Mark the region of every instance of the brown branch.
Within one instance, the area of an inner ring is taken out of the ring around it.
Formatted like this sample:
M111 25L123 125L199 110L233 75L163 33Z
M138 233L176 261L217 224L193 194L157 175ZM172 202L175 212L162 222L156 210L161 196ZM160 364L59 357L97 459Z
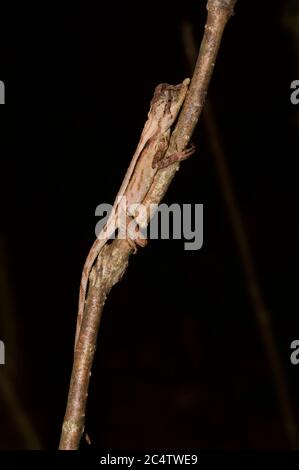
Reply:
M101 315L107 296L114 284L120 280L127 267L129 257L132 253L132 249L125 240L116 240L103 248L93 269L90 278L86 307L75 353L67 406L64 420L59 448L65 450L73 450L78 449L81 437L84 431L85 413L88 389ZM171 154L176 150L182 151L187 147L202 110L212 72L218 52L224 29L229 18L232 14L236 0L208 0L207 5L208 15L203 39L194 73L187 96L176 127L172 135L167 153ZM159 203L166 192L180 164L176 163L159 171L155 178L152 190L145 203Z

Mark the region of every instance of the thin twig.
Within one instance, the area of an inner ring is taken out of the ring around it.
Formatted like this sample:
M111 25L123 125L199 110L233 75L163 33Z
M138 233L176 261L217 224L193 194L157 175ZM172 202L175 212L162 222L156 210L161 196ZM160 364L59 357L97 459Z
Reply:
M87 302L75 354L70 386L67 407L62 429L59 449L72 450L78 449L81 437L84 431L85 413L88 389L101 315L106 298L114 284L120 280L126 269L132 249L126 241L116 239L110 245L106 245L100 253L96 264L91 273L87 298ZM172 153L176 150L182 151L187 147L203 107L204 101L225 26L232 13L236 0L209 0L207 4L208 16L203 39L190 88L177 124L169 145L168 154ZM157 173L150 196L147 202L153 202L158 204L164 195L179 166L175 163Z
M25 450L40 450L42 447L38 434L37 434L24 406L20 399L17 388L4 367L1 368L0 381L0 391L3 402L6 406L6 408L11 417L11 421L15 424L16 431L22 440L22 445Z
M291 449L295 450L299 450L299 440L298 429L292 401L288 390L287 381L284 370L275 336L273 331L271 314L264 301L250 245L243 222L233 189L231 180L222 149L216 125L211 113L210 107L205 107L205 123L213 155L215 159L218 175L224 199L234 234L246 281L247 290L252 306L254 312L264 348L272 374L274 384L277 398L286 434Z
M38 434L30 417L21 399L20 389L17 384L20 378L20 373L17 367L18 362L17 351L17 344L20 348L21 340L18 334L18 321L16 317L16 307L14 303L14 296L10 286L10 282L8 274L6 255L7 251L4 242L0 238L0 304L1 318L0 327L2 333L1 340L4 340L5 344L9 346L10 354L10 361L4 366L0 366L0 391L2 400L2 406L7 409L17 432L22 440L22 446L27 449L41 449L42 447Z
M205 126L212 155L215 160L219 181L227 211L231 224L244 273L248 295L250 299L260 333L267 358L272 374L275 389L287 438L291 449L295 450L299 448L299 437L297 424L293 404L288 389L287 382L276 339L273 331L271 313L267 308L264 301L256 269L250 244L236 198L221 140L220 132L217 126L214 114L210 103L210 99L207 99L203 113L203 121ZM185 23L183 30L183 37L185 44L186 55L187 55L191 69L196 59L196 47L193 32L190 23Z

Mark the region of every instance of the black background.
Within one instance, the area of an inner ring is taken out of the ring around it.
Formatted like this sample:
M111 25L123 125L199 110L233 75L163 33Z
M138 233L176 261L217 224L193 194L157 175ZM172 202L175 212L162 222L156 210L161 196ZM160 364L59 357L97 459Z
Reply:
M6 345L6 365L0 368L0 449L57 448L70 378L80 276L85 257L94 238L95 207L102 202L112 203L143 127L154 87L161 82L178 83L191 74L182 39L182 22L192 25L198 48L206 19L205 0L189 0L177 5L167 0L162 3L115 2L71 5L67 10L51 4L18 7L2 15L0 78L6 85L6 107L1 109L1 130L0 337ZM122 282L114 288L106 304L90 389L86 426L94 447L133 449L194 448L207 449L289 449L271 373L249 296L242 266L226 208L207 134L201 119L192 140L197 145L197 153L181 167L166 196L165 203L204 203L204 245L200 251L183 251L183 241L154 241L130 260L130 266ZM265 302L271 313L273 326L298 421L298 370L290 362L290 342L298 338L298 230L297 216L298 190L297 155L298 109L290 103L290 83L299 77L295 22L299 26L299 12L294 1L247 2L240 0L226 30L210 87L209 94L240 210L253 253Z

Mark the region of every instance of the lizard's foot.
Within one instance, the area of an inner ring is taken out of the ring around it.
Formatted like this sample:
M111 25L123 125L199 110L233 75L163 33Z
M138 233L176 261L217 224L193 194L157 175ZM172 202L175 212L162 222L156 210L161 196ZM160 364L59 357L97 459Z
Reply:
M164 158L156 160L154 158L153 164L153 168L156 168L161 169L167 167L173 163L175 162L179 162L188 159L195 151L195 147L192 143L191 147L190 147L183 151L174 153L164 157Z

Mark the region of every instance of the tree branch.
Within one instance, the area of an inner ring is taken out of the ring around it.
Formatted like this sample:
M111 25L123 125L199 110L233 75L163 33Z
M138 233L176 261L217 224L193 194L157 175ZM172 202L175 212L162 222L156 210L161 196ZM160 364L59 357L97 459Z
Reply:
M59 448L63 450L73 450L78 449L81 437L84 431L85 413L91 369L95 353L98 331L103 308L107 297L111 289L122 277L127 267L129 258L133 251L126 240L115 239L110 245L106 244L100 253L96 264L93 268L90 277L86 305L81 328L75 353L67 406L64 420ZM208 15L204 35L189 91L175 129L172 135L167 153L168 156L175 151L182 151L187 147L203 107L208 87L226 23L232 14L236 0L208 0L207 5ZM159 171L156 175L152 189L145 202L147 204L154 203L159 204L179 167L178 163L172 165Z

